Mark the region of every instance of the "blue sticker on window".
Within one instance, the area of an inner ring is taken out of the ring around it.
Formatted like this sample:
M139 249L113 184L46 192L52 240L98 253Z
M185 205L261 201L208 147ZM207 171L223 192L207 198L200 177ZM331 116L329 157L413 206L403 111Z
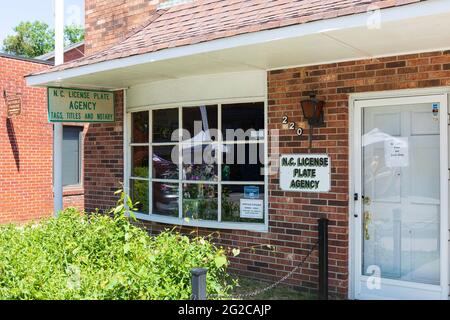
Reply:
M258 199L259 197L259 187L255 186L245 186L244 189L244 197L248 199Z
M440 104L438 103L433 103L432 106L432 112L433 118L434 120L438 120L439 116L439 114Z

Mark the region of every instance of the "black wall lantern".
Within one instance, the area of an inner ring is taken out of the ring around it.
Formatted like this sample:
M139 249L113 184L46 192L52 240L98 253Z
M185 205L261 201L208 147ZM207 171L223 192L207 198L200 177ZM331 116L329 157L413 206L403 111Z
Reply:
M325 102L317 99L315 93L310 93L310 99L301 101L301 105L303 113L304 118L307 120L310 127L309 134L309 151L312 147L312 143L313 127L323 127L325 123L324 122L324 114L323 110L324 108Z

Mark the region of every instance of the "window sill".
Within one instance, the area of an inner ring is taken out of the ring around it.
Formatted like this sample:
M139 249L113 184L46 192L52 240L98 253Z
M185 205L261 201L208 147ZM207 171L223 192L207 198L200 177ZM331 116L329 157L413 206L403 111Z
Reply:
M68 186L63 188L63 197L66 196L75 196L84 195L85 192L84 187L80 186Z
M192 220L188 221L179 218L156 215L147 214L135 213L136 218L142 220L160 223L175 225L185 227L197 227L213 229L219 229L240 230L257 232L268 233L268 227L266 224L258 223L252 223L220 222L200 220Z

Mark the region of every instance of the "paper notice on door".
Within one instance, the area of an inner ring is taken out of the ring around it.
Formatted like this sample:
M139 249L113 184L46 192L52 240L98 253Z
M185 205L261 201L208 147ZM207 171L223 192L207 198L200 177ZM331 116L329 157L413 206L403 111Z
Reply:
M394 168L395 167L405 167L409 166L409 145L408 138L393 138L395 137L385 140L385 161L386 167Z

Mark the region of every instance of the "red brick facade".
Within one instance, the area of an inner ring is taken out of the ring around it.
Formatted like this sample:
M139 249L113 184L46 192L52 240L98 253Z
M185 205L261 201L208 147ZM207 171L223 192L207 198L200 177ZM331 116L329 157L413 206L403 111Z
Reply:
M49 67L43 64L26 60L0 56L0 159L0 223L32 220L51 215L53 207L52 186L52 125L47 122L46 103L46 89L26 87L24 75L44 69ZM4 94L5 90L7 96L13 96L19 93L22 100L22 110L20 115L7 119L6 104Z
M42 61L23 59L5 55L0 57L0 88L1 92L0 103L0 186L0 200L0 223L29 221L49 216L53 213L53 190L52 186L53 154L53 129L47 118L47 96L46 89L29 87L25 83L25 75L50 67ZM84 187L64 189L64 207L75 207L83 210L85 206ZM20 115L7 119L5 92L8 97L20 94L22 101L22 111ZM84 132L86 135L89 126L85 124ZM74 58L66 53L65 59Z
M69 50L65 51L64 56L64 61L67 62L75 60L81 58L85 56L84 51L85 53L85 44L83 43L84 44L79 44L79 45ZM54 56L53 56L46 61L49 61L54 62Z
M85 209L91 211L97 209L104 211L109 209L115 205L117 198L113 193L122 187L123 177L123 93L118 91L115 95L115 112L116 122L109 124L91 124L86 132L84 143L84 178L85 200Z
M280 153L308 153L308 129L302 137L298 137L282 125L282 117L285 115L305 128L299 102L312 91L316 92L319 98L326 101L325 112L326 127L314 129L313 153L328 153L332 160L332 189L330 193L317 194L284 192L280 190L277 176L270 177L269 194L269 233L222 230L217 241L221 246L241 248L241 254L236 258L232 258L232 270L237 273L268 280L277 280L295 267L317 240L317 224L320 217L327 217L330 221L329 276L330 292L333 297L346 298L348 292L349 226L349 167L349 93L445 86L450 85L450 52L434 52L376 59L345 62L272 71L268 75L269 129L280 129ZM86 144L86 188L88 208L107 208L114 205L113 191L122 183L123 172L122 97L117 94L117 125L93 125L88 133ZM313 291L317 288L318 278L317 251L301 269L288 279L288 283ZM144 223L153 234L167 226L152 223ZM201 233L208 234L214 231L205 229ZM186 233L190 230L183 228Z
M85 8L86 12L85 19L85 31L86 55L90 55L108 48L124 38L136 28L141 26L148 21L150 16L156 9L155 1L143 0L85 0Z

